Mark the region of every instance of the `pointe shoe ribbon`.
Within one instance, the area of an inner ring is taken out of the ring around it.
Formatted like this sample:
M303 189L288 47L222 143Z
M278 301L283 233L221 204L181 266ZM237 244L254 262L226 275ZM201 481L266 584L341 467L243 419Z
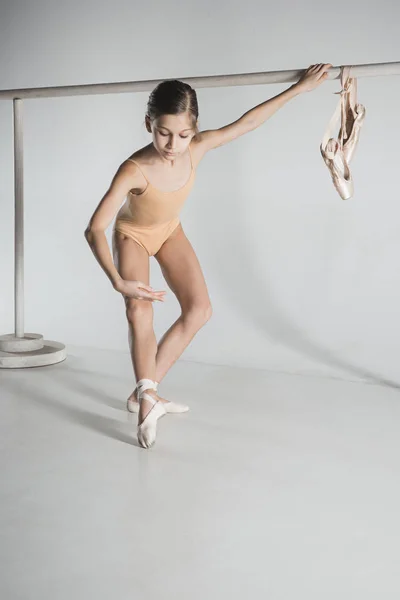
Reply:
M176 403L172 401L163 402L164 408L166 413L177 414L186 412L189 410L189 406L182 404ZM139 413L139 403L132 399L128 397L127 404L127 410L132 413ZM157 391L158 383L154 381L155 387L155 391Z

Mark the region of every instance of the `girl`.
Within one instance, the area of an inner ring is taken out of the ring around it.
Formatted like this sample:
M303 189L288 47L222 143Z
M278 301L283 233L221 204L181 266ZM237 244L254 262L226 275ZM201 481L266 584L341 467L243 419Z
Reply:
M289 100L301 93L313 90L325 80L332 65L320 63L309 67L298 81L284 92L253 108L236 121L217 130L197 131L198 107L196 93L188 84L174 80L163 81L153 90L149 98L145 120L147 131L152 134L152 142L137 151L120 165L109 188L96 209L85 232L85 236L96 258L114 287L124 298L128 323L130 349L137 386L127 401L128 410L138 413L137 439L142 447L148 448L155 443L157 419L168 412L184 412L189 408L166 400L157 395L157 386L202 326L210 319L212 311L204 276L195 253L183 230L179 217L179 212L193 185L196 168L206 153L212 149L221 146L258 127ZM168 285L176 296L181 308L181 315L157 344L153 328L153 301L164 301L165 290L155 291L149 284L149 256L154 256L158 262ZM113 233L113 259L104 233L116 215Z

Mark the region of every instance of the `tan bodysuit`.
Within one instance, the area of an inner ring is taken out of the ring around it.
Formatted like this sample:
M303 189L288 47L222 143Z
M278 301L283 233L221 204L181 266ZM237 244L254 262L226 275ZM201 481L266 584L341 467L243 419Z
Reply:
M129 192L126 201L118 213L115 221L114 230L127 236L146 250L149 256L154 256L159 250L163 244L180 223L179 213L193 185L195 176L190 148L189 146L191 169L189 178L185 185L177 190L169 192L162 191L154 187L148 180L136 161L128 159L136 165L142 173L148 184L145 190L140 195Z

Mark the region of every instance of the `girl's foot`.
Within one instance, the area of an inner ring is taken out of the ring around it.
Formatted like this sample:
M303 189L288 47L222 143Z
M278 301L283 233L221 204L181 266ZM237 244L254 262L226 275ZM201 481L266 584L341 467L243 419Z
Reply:
M152 409L154 405L149 399L143 398L140 404L137 400L138 411L136 411L138 414L138 427L142 423ZM146 389L146 393L153 398L157 403L158 397L156 392L150 389Z
M159 396L155 391L151 390L151 392L146 392L151 394L156 400L164 404L165 411L168 413L181 413L186 412L190 409L188 406L169 401ZM139 403L137 397L137 387L135 389L127 401L127 410L132 413L139 413Z
M127 402L128 404L132 404L134 403L138 407L139 405L137 395L137 388L135 388L131 395L128 399ZM165 399L160 397L157 393L152 391L151 394L152 395L159 401L166 403L169 401ZM139 412L138 408L133 411L131 411L128 406L128 410L130 410L130 412Z
M157 426L157 420L165 414L164 404L156 400L155 385L153 381L148 379L142 379L138 382L139 394L139 408L137 434L139 444L144 448L149 448L155 443Z

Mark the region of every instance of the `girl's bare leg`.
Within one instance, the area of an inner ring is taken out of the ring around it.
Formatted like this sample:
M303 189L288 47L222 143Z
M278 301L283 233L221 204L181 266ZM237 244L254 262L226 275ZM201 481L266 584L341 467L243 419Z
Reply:
M141 300L125 297L126 312L132 344L131 351L132 363L136 380L147 378L156 381L156 363L157 343L153 327L153 307L150 301ZM128 280L140 280L149 285L149 258L147 252L134 241L120 233L113 232L113 250L114 262L122 278ZM148 400L143 399L140 407L138 423L141 423L153 406ZM148 394L157 400L157 393L153 390L146 390Z
M199 262L192 246L184 233L181 224L163 245L155 257L159 263L166 282L177 298L181 308L181 315L162 337L158 345L156 356L156 370L155 379L159 384L170 368L182 354L200 328L202 328L212 315L212 309L204 277ZM133 396L137 397L134 391Z

